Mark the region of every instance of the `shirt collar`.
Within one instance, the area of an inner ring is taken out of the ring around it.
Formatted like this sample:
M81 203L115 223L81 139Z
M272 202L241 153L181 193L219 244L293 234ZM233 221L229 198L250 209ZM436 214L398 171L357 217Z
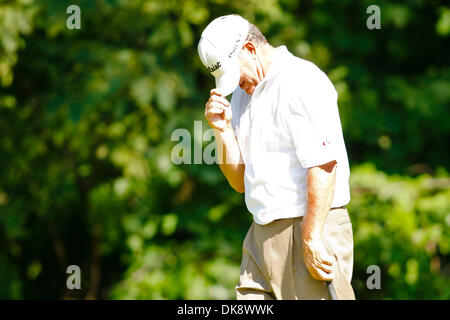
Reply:
M273 56L272 61L265 76L261 82L259 83L255 89L255 92L258 87L262 87L265 83L275 76L281 69L283 65L283 62L287 62L286 61L287 56L291 55L286 46L282 45L274 49L276 50L274 55Z

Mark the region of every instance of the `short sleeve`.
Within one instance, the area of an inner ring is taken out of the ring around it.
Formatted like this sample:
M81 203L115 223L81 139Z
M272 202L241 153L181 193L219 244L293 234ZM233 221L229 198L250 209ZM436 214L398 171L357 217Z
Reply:
M296 154L302 166L305 168L321 165L338 159L335 149L335 125L338 120L334 118L340 116L337 107L337 94L332 84L326 75L318 69L313 76L308 77L308 81L292 83L288 86L291 89L286 92L287 98L285 119L288 132L294 144Z

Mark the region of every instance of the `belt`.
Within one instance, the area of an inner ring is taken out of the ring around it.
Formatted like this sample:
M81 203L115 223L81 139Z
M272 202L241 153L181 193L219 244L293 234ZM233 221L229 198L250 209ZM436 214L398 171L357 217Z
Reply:
M346 205L345 205L338 207L334 207L330 208L330 212L332 210L342 209L346 209Z

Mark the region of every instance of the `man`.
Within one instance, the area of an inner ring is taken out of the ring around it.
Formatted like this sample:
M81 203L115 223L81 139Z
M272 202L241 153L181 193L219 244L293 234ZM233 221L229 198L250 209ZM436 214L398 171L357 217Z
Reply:
M240 280L236 289L237 299L330 299L325 281L331 281L339 299L354 299L354 293L350 284L353 264L353 246L351 222L345 205L350 201L349 184L349 168L337 104L337 93L326 75L312 63L294 56L283 46L273 48L257 28L238 15L228 15L213 20L203 32L198 47L198 52L202 62L215 77L217 89L212 89L205 110L205 116L210 126L215 129L215 136L219 151L220 168L230 184L237 192L244 193L246 204L254 219L244 241ZM231 104L224 98L232 92Z

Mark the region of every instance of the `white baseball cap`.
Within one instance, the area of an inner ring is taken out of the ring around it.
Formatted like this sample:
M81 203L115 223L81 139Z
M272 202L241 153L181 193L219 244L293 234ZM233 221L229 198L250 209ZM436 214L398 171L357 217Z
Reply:
M240 16L236 15L227 15L215 19L206 27L201 36L198 46L198 52L200 59L210 73L215 77L216 87L224 92L224 97L230 94L235 90L239 84L240 76L240 72L239 63L237 57L243 46L249 30L249 22Z

